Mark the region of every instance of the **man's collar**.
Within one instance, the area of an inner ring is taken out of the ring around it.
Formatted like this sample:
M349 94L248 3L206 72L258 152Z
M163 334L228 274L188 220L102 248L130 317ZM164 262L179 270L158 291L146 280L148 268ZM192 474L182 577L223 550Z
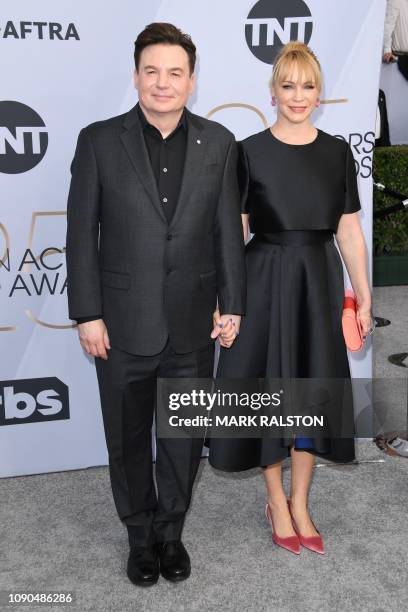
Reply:
M148 121L146 117L141 108L140 103L137 103L136 107L141 124L143 129L147 127L154 127ZM178 129L181 125L187 132L188 126L188 120L186 108L184 107L183 111L177 126L176 129Z

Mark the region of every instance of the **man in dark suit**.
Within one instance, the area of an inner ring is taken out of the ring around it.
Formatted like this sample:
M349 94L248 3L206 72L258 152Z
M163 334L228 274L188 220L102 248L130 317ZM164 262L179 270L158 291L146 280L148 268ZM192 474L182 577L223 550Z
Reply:
M215 337L227 348L239 332L240 314L244 314L245 294L244 252L236 172L236 145L233 135L220 125L192 114L184 107L194 87L195 47L190 38L171 24L154 23L147 27L135 42L135 81L140 103L124 115L89 125L80 132L73 164L68 207L67 255L69 315L78 322L81 346L95 358L108 451L112 490L119 517L127 525L130 547L127 576L137 585L154 585L160 574L174 582L190 575L190 559L180 539L202 450L202 439L157 439L156 490L153 477L151 435L157 378L212 377Z

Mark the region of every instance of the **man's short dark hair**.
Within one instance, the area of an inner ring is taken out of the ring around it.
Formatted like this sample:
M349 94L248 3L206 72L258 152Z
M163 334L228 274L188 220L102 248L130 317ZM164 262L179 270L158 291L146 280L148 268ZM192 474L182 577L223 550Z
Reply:
M148 25L138 36L135 42L135 47L134 56L136 72L139 68L140 59L143 49L150 45L161 44L179 45L185 50L188 55L189 60L190 74L194 72L196 57L196 48L190 36L184 33L174 25L169 23L156 22Z

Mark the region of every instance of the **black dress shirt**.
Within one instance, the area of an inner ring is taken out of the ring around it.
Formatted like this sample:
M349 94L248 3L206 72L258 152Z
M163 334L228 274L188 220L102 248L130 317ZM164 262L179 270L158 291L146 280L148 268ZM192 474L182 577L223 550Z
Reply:
M164 139L159 130L148 122L138 103L137 108L151 165L156 181L161 202L168 222L172 219L179 197L183 174L187 143L188 122L185 108L176 129ZM90 315L92 316L77 319L77 323L83 323L102 318L102 315Z
M188 124L185 109L176 128L170 135L164 138L158 129L148 122L139 105L137 107L152 168L156 181L161 202L168 222L170 222L174 213L177 203L180 191L183 174L186 149Z

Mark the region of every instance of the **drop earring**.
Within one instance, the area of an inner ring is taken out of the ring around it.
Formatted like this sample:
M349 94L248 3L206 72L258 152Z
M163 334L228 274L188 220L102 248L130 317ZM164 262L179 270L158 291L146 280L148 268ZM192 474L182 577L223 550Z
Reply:
M321 102L319 98L316 102L316 107L319 108L321 104Z

